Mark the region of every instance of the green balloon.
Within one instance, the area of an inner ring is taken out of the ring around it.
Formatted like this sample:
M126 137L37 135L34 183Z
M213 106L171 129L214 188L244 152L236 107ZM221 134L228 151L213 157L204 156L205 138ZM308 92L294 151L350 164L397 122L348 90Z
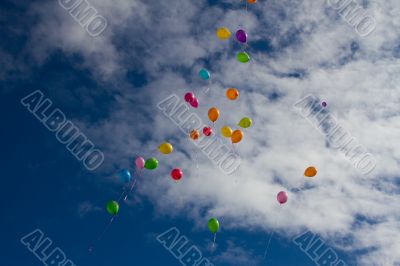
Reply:
M119 210L119 206L118 202L114 201L109 201L111 202L108 202L107 206L107 210L109 214L114 215L118 214Z
M144 167L147 169L152 170L156 169L158 165L158 160L155 158L150 158L146 160L145 163Z
M238 125L243 128L247 128L251 126L252 125L252 121L251 118L247 117L243 117L245 118L242 118Z
M237 55L237 60L242 63L246 63L250 61L250 56L245 52L239 52Z
M217 233L219 229L219 223L217 219L215 218L211 218L208 222L208 226L210 231L213 233Z

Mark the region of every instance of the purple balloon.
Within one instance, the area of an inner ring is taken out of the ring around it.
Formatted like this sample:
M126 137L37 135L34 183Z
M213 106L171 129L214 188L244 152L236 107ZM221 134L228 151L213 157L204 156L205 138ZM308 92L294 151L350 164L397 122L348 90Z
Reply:
M247 34L244 30L240 29L236 32L236 37L238 41L242 43L246 43L247 41Z
M324 107L328 106L327 105L327 104L324 100L322 103L323 108Z
M199 104L198 100L195 96L193 100L189 102L192 107L197 108L198 108Z
M287 193L283 191L280 191L277 195L277 199L280 204L283 204L287 202L288 198Z
M186 93L184 97L185 101L190 103L191 102L195 99L195 97L193 93L191 92L187 92L189 93Z

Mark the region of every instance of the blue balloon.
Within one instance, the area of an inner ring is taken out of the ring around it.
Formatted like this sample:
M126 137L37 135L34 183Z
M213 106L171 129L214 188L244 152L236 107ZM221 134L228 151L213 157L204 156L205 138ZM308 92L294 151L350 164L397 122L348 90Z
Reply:
M129 183L131 180L131 175L129 171L130 170L124 169L119 172L119 176L122 182L127 183Z
M199 76L204 80L208 80L210 78L210 74L207 70L203 68L203 70L202 68L199 72Z

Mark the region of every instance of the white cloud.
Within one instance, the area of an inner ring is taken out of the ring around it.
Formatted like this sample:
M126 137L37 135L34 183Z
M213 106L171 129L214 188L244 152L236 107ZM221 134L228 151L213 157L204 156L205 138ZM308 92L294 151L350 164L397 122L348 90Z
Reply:
M394 265L400 262L399 244L398 179L400 155L397 151L399 131L398 90L398 59L393 56L393 51L398 48L399 30L397 16L400 4L394 0L369 2L368 11L376 18L377 28L369 37L362 38L324 2L309 0L295 3L288 0L258 2L247 15L243 10L227 11L217 6L207 7L204 1L189 1L171 0L165 3L121 0L117 1L98 0L91 2L109 20L110 26L100 38L93 39L62 9L54 2L34 7L41 21L32 30L31 49L38 62L43 62L54 49L60 49L68 55L79 54L84 60L81 66L90 70L100 82L107 80L121 86L121 96L117 96L115 105L107 119L95 125L86 125L95 140L106 152L105 170L110 170L116 162L124 166L133 154L159 157L161 166L157 173L144 173L142 192L151 199L160 211L173 215L187 214L203 223L211 216L224 217L228 224L221 225L228 228L274 228L292 234L305 227L339 244L342 237L352 237L352 244L335 246L351 252L371 248L375 249L357 258L357 265ZM233 176L226 176L188 142L186 137L156 107L157 102L171 93L182 95L189 89L198 95L201 107L196 111L206 122L208 107L218 106L222 113L217 129L226 124L234 126L242 116L252 116L255 126L245 131L245 138L237 147L242 157L242 166ZM340 152L327 147L325 138L291 106L308 93L328 101L328 109L338 120L377 160L377 167L369 177L361 176ZM240 22L249 30L249 40L266 40L272 47L272 52L257 50L250 45L249 52L253 59L249 65L241 65L234 60L236 48L215 38L215 28L227 25L234 31ZM140 89L130 85L123 75L127 70L144 71L150 82ZM289 192L289 202L280 209L274 198L279 190L290 190L308 182L313 186L298 192ZM197 78L196 72L208 59L213 76L209 93L202 93L208 85ZM156 151L158 144L167 139L172 141L177 151L168 156L161 156ZM239 102L229 102L224 96L224 88L235 85L241 92ZM183 180L176 185L169 177L170 168L181 166L185 173ZM305 181L301 175L308 165L316 165L320 173L311 181ZM291 73L297 69L305 71L304 80L277 74ZM353 226L359 216L368 218L361 226ZM274 91L282 96L273 101L268 98ZM355 42L359 48L354 53L350 48Z

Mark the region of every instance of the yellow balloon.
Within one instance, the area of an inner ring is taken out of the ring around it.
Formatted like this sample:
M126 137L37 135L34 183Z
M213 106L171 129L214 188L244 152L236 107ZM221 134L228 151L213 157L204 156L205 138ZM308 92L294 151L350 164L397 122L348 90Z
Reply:
M225 40L230 38L231 34L231 33L228 28L224 27L220 28L219 28L216 33L218 38L222 40Z
M173 150L173 146L169 143L166 142L166 143L161 144L159 147L159 151L164 154L168 154L172 152Z
M232 132L231 139L232 143L237 143L241 141L243 137L243 132L240 130L236 130Z
M232 134L232 130L229 126L225 126L221 128L221 132L224 137L229 138L230 138Z

